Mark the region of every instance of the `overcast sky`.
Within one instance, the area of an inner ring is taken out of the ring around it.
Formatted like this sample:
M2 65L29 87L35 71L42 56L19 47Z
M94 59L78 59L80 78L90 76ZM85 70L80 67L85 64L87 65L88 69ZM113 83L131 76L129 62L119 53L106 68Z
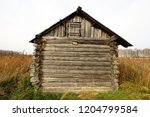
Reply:
M33 46L29 41L34 38L34 36L58 21L62 19L76 10L78 6L81 6L83 10L100 22L109 28L134 45L132 48L136 48L141 49L146 48L150 48L150 0L0 0L0 49L17 51L31 53L33 52Z

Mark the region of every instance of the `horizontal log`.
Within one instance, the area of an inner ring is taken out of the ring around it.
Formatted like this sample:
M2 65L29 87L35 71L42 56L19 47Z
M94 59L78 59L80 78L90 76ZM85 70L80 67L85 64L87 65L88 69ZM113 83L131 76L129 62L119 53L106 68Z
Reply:
M112 91L114 90L110 87L67 87L69 88L63 87L65 88L61 87L52 87L54 88L50 87L43 87L42 90L44 92L59 92L57 93L61 92L59 93L64 92L84 92L88 91L87 92L91 91L94 92L92 91L101 92L105 92Z
M101 74L103 73L99 74L71 74L67 73L59 74L55 74L43 73L42 76L44 78L48 77L53 78L84 78L82 79L87 78L87 79L90 78L95 78L93 79L98 78L102 78L100 79L105 78L109 77L110 79L111 74L103 74L105 73Z
M46 82L58 83L65 82L92 82L90 83L95 82L105 82L103 81L107 82L111 80L110 76L109 75L105 76L98 76L95 78L83 76L84 77L69 76L71 77L67 76L64 78L65 77L58 78L46 77L42 77L42 81L43 83Z
M90 61L101 62L105 61L106 62L111 62L112 61L110 57L100 57L102 58L96 57L61 57L49 56L45 56L43 57L44 61L56 61L54 60L59 61L59 60L64 61Z
M95 54L88 54L76 53L72 52L74 53L54 53L50 55L45 54L47 55L43 55L42 59L43 58L47 58L46 59L49 57L67 57L72 58L70 57L81 58L81 57L88 58L111 58L112 60L112 56L109 55L111 54L105 54L107 53L103 54L102 53L100 54L101 53L97 54L99 53ZM34 57L33 60L35 59Z
M42 53L43 57L46 56L62 57L99 57L99 58L103 57L107 57L110 58L108 57L112 58L112 56L108 53L99 53L95 52L97 53L93 52L44 52Z
M59 93L72 92L76 92L81 91L81 88L74 88L72 87L68 88L56 87L58 88L54 87L53 88L51 87L43 87L42 90L42 92L50 93L48 92L53 93Z
M45 77L60 78L86 78L87 75L89 79L90 78L100 78L100 76L106 75L110 75L113 73L107 72L96 72L98 73L94 72L96 73L92 72L87 72L89 73L85 72L72 72L74 71L70 72L67 72L67 69L66 72L62 71L64 72L60 72L56 71L58 72L54 71L46 72L42 72L42 76Z
M89 52L91 51L87 52L81 52L75 51L77 52L70 52L72 51L67 52L61 51L63 52L57 51L59 52L47 51L43 51L42 50L41 55L45 56L43 55L52 55L59 54L66 55L70 54L74 55L72 54L77 55L110 55L111 57L111 53L109 52L94 52L96 51Z
M93 62L89 61L91 62L87 61L86 62L82 61L55 61L57 60L53 61L47 60L43 60L41 64L41 65L45 66L43 65L55 65L70 66L85 66L83 65L88 66L111 66L111 62L97 62L91 61Z
M95 74L96 75L110 75L111 73L111 71L107 70L106 71L102 70L73 70L75 69L71 70L63 69L64 70L60 69L50 69L52 70L46 69L42 69L42 73L45 74L52 76L53 75L58 74L62 75L63 74L67 74L76 75L76 76L80 74L91 75Z
M113 57L112 56L111 52L58 52L44 51L40 51L42 52L38 55L37 56L35 52L33 55L35 57L36 57L40 58L41 56L50 55L71 55L69 54L74 55L88 55L86 56L90 55L94 55L92 56L96 55L101 56L105 55L109 56Z
M52 66L45 65L41 67L43 68L41 69L47 69L48 70L55 69L59 69L72 70L106 70L110 71L111 69L111 67L109 66L58 66L50 65Z
M108 45L96 45L84 44L80 44L76 43L76 45L73 41L71 44L55 44L51 43L49 44L45 44L45 48L49 47L62 48L93 48L106 49L110 49L112 48Z
M66 82L61 82L63 83L42 83L41 85L44 87L96 87L100 86L98 87L103 86L110 86L113 84L110 82L93 82L95 83L89 82L88 83L82 82L77 82L79 83L74 82L70 83Z
M110 82L98 82L96 83L78 83L74 84L74 86L79 87L99 87L103 86L110 87L112 86L112 83Z
M102 45L106 45L111 41L109 41L105 39L92 39L90 38L86 39L88 38L84 39L84 38L77 39L71 38L73 39L69 38L59 38L61 39L56 38L58 39L54 38L52 39L48 39L45 41L44 42L44 43L49 44L72 44L72 42L76 42L80 44L97 44Z
M99 75L104 74L111 74L111 71L107 71L97 70L71 70L61 69L55 70L57 69L50 69L52 70L46 69L42 69L43 74L44 73L53 74L61 74L65 73L72 74L101 74ZM116 70L115 72L117 72Z
M86 61L85 62L83 61L51 61L47 62L43 61L43 62L39 64L40 63L34 63L34 66L33 64L32 69L38 69L43 67L44 66L48 66L46 67L51 66L57 66L55 67L61 66L68 67L66 66L75 67L80 67L78 66L85 67L83 66L88 67L94 67L92 68L97 67L103 67L105 70L105 68L108 69L105 67L111 67L112 69L111 65L112 66L111 62L106 61L108 62L102 62L88 61L90 62Z
M97 38L95 37L60 37L46 36L42 36L42 39L47 41L48 40L57 40L61 39L59 40L65 39L63 40L67 39L72 40L76 39L77 40L82 40L80 39L85 40L110 40L110 38L102 37Z
M65 48L53 47L46 47L48 48L44 48L43 51L58 52L56 51L63 52L102 52L106 53L104 52L110 53L110 49L109 48L105 49L93 48L75 48L71 47L69 48L63 47Z
M41 86L46 87L74 87L76 85L72 83L42 83Z

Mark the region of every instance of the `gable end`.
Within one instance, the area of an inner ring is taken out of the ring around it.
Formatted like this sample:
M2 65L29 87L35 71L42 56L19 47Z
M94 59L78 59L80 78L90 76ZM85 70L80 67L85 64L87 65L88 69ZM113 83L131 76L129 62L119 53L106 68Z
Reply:
M57 28L57 27L61 27L61 26L67 29L60 29L62 30L66 30L61 32L62 33L64 33L60 35L63 37L74 36L81 37L85 37L83 36L89 37L93 37L94 35L94 34L89 34L89 32L87 31L83 31L87 34L84 34L80 31L83 30L80 23L82 22L76 22L76 21L74 22L70 20L74 18L75 17L79 17L85 20L87 20L86 24L87 23L88 25L92 25L90 27L90 30L94 30L91 28L93 27L95 28L95 36L97 37L97 34L100 38L101 33L105 33L106 37L108 36L112 37L110 36L116 36L117 38L116 42L117 42L118 45L122 45L124 47L132 46L132 44L131 44L120 36L102 24L89 15L85 12L83 11L81 7L77 7L79 8L74 12L68 16L58 22L42 32L36 35L35 38L30 41L32 43L36 43L37 41L37 40L41 39L41 37L46 35L50 33L51 33L52 36L58 36L58 34L54 34L51 32ZM71 31L71 27L73 31L74 30L76 31L72 32ZM67 27L66 25L67 22ZM88 28L89 28L89 27L85 27ZM69 26L70 28L68 28Z

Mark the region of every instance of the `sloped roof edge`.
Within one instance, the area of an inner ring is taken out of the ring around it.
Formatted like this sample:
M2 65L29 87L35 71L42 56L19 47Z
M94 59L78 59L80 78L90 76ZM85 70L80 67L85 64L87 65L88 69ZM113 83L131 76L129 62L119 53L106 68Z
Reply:
M133 45L131 44L120 36L105 26L92 17L90 15L83 11L81 7L78 7L77 10L66 17L53 25L48 28L35 36L36 37L29 42L34 43L34 41L40 38L41 38L41 36L45 35L51 31L56 27L60 25L60 24L65 22L71 18L72 17L76 15L83 17L87 20L91 22L92 23L94 27L100 28L105 31L110 35L112 36L115 35L119 38L115 41L119 44L117 45L122 45L124 47L128 47Z

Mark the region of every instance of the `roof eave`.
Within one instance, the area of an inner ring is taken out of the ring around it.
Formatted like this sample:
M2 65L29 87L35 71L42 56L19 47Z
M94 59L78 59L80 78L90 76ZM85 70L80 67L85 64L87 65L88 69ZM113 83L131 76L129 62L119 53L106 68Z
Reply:
M121 45L126 48L132 46L133 46L133 45L129 43L129 42L122 38L119 38L115 41L119 44L117 45Z

